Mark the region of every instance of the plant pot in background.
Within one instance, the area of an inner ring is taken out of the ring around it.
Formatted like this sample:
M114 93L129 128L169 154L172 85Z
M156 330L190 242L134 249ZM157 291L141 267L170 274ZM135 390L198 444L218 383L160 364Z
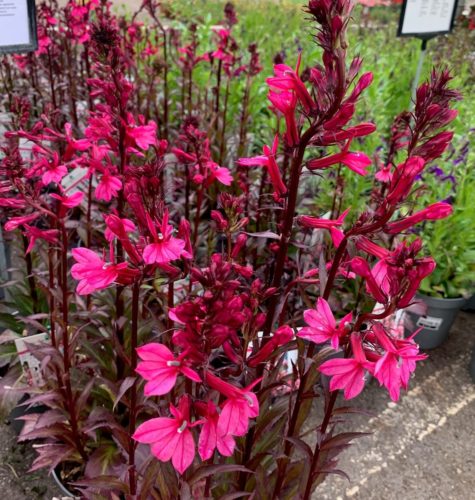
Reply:
M471 312L475 312L475 292L467 301L463 308L461 308L465 311Z
M445 299L426 296L421 294L417 294L416 298L423 301L427 306L427 310L425 315L418 315L411 312L407 312L414 325L414 329L422 327L422 330L416 335L415 340L419 345L421 349L432 349L437 347L443 343L447 338L450 330L460 309L466 304L466 299L462 297Z

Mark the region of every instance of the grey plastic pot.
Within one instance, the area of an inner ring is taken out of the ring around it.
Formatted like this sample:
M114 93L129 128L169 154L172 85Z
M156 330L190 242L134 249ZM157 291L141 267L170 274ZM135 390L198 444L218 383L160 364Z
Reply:
M52 472L52 476L57 485L60 490L65 496L66 498L71 499L77 499L78 497L68 490L64 484L63 484L57 471L55 468Z
M424 301L427 306L426 314L422 316L409 312L409 316L413 320L415 329L422 327L422 330L416 335L415 340L422 349L432 349L437 347L443 343L447 338L451 328L460 309L466 304L466 298L452 298L448 299L431 297L420 294L417 294L416 298Z

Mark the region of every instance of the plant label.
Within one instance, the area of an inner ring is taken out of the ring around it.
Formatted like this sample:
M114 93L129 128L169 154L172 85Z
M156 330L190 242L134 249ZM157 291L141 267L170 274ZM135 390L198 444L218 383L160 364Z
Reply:
M457 6L457 0L404 0L402 7L398 32L398 36L414 36L427 39L435 36L439 34L447 33L452 30Z
M24 375L29 386L38 387L44 385L44 382L41 371L40 360L33 356L29 346L32 346L47 343L49 340L49 335L46 333L42 333L33 335L26 337L22 337L15 339L15 344Z
M422 327L429 330L439 330L440 327L443 321L443 318L440 318L428 316L423 316L418 319L417 324L418 327Z
M35 51L38 47L36 25L36 13L34 0L0 0L0 53L17 53Z

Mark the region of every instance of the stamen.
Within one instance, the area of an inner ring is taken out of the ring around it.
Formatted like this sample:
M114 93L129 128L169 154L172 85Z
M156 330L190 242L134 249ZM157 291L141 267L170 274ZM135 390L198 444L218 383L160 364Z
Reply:
M172 360L174 361L167 361L167 363L166 363L168 367L177 367L181 366L181 362L176 360Z
M182 425L177 429L177 431L180 435L187 427L187 421L185 421L187 420L183 421Z
M253 401L251 397L247 394L244 394L244 398L245 398L247 402L250 407L253 407Z

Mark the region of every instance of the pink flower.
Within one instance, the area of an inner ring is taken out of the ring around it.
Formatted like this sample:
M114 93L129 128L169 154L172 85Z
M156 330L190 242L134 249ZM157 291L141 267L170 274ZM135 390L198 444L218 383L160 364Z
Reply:
M155 225L147 213L146 217L149 229L154 242L144 247L143 256L145 263L150 264L166 264L183 256L186 258L191 258L191 255L185 249L186 244L184 240L172 237L173 228L168 222L168 211L165 210L160 227L160 233L157 233Z
M280 93L273 92L272 90L268 93L268 98L276 109L283 114L286 124L286 141L289 146L295 146L299 141L299 137L295 117L295 113L297 102L297 98L294 92L284 91Z
M376 363L373 374L378 381L388 389L390 397L394 401L399 400L401 386L407 389L410 374L415 370L416 362L427 358L427 356L419 353L418 347L415 343L412 338L399 340L391 338L384 329L383 325L377 323L373 325L372 330L379 344L386 351Z
M117 177L112 176L107 173L101 176L100 181L95 190L95 195L97 199L106 201L107 202L111 201L112 198L115 198L122 187L122 181Z
M197 373L183 363L184 354L176 359L173 354L165 345L156 343L150 343L138 348L137 352L142 361L138 365L135 371L148 381L145 385L144 392L146 396L167 394L175 385L177 377L180 373L196 382L201 382L201 379Z
M340 163L345 165L358 174L363 176L368 174L367 167L372 163L370 158L362 152L349 152L348 150L350 142L349 140L344 149L339 153L338 153L320 158L311 160L307 163L307 167L311 170L325 168Z
M283 325L277 329L267 343L262 346L257 353L250 357L247 361L248 366L253 367L257 366L259 363L267 361L272 355L276 353L277 348L288 343L292 340L294 336L294 332L292 328L287 325Z
M70 209L80 205L84 197L84 193L79 191L69 196L65 195L63 196L53 193L49 196L56 199L61 202L61 206L64 208Z
M41 214L37 212L36 212L29 215L23 216L14 217L8 220L5 225L4 227L5 231L12 231L16 229L20 226L26 224L27 224L35 220L39 217L41 216Z
M228 168L221 167L216 163L212 161L208 161L206 166L207 166L211 174L208 176L207 183L208 185L212 183L215 178L223 185L229 186L233 183L233 178Z
M45 169L42 175L42 183L46 186L51 183L59 183L62 179L68 172L67 167L59 164L59 155L55 152L52 159L48 161L46 159L42 162Z
M299 54L295 71L290 67L284 64L278 64L274 66L274 77L267 78L266 81L270 88L280 91L293 91L304 108L306 112L309 112L315 105L312 98L303 82L298 75L301 58L301 54Z
M242 166L263 166L267 168L277 197L281 197L288 191L283 181L275 158L278 148L278 135L276 135L271 148L266 145L263 148L263 155L250 158L242 158L237 161L238 164Z
M301 329L297 334L298 337L306 339L318 344L329 341L334 350L339 348L339 338L345 336L349 333L349 329L352 319L352 313L345 315L340 321L338 326L331 310L326 300L322 298L317 299L316 309L309 309L304 312L304 319L308 326Z
M222 394L227 397L218 420L218 435L223 436L231 435L240 436L246 434L248 427L250 418L256 418L259 414L259 404L257 396L250 390L261 381L258 379L248 386L243 389L237 387L224 381L207 371L205 374L205 380L208 385Z
M330 383L330 390L332 391L340 389L344 389L344 395L345 399L351 399L357 396L364 388L366 371L373 371L373 364L366 359L359 334L353 333L351 336L351 341L353 358L338 358L329 360L325 362L319 367L319 371L324 374L332 377Z
M387 183L391 182L392 176L391 168L391 164L386 164L388 165L382 165L379 170L375 175L376 180L383 183Z
M72 266L71 271L73 278L80 281L77 287L77 292L81 295L86 295L98 290L106 288L112 283L117 280L121 271L127 269L127 263L112 264L107 262L90 249L84 248L76 248L72 250L72 254L77 263Z
M143 150L147 150L149 146L153 146L157 144L157 126L155 122L149 121L148 125L135 126L132 125L127 127L127 136L135 145Z
M236 444L232 435L219 435L218 428L219 415L215 405L211 400L207 404L198 402L195 405L200 415L204 417L204 422L201 429L198 444L198 451L202 460L207 460L211 458L216 448L217 448L219 453L224 456L232 456Z
M329 229L333 228L337 226L341 226L344 222L344 220L350 209L351 208L347 208L337 219L328 219L318 218L311 216L299 216L298 219L299 224L305 227L317 229Z
M50 243L55 243L57 241L58 230L42 230L38 228L33 226L29 226L28 224L24 224L24 235L28 238L29 242L27 249L25 253L29 253L32 251L37 240L40 239L44 240Z
M170 412L174 418L159 417L151 419L145 422L138 427L133 435L133 439L141 443L151 444L151 451L154 456L161 461L165 462L171 459L174 468L182 475L192 463L195 456L195 442L190 428L197 424L190 424L190 401L188 395L181 397L177 408L170 403Z
M396 234L406 230L416 224L425 220L433 220L445 218L451 215L453 211L453 207L449 204L445 202L437 202L412 215L394 222L389 223L387 226L387 232L391 234Z
M397 165L391 177L391 181L386 199L390 204L396 204L406 198L410 191L416 178L423 170L425 163L423 158L416 156L411 156L404 163Z
M112 214L105 218L106 226L105 232L104 234L107 241L111 242L117 237L121 238L126 237L126 233L134 232L137 230L136 226L133 221L125 218L123 219L118 218L117 216Z

